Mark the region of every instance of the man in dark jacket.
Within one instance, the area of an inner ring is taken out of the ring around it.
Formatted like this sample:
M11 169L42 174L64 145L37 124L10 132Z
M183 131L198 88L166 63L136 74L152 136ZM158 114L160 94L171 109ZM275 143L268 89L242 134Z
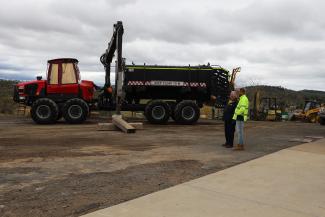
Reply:
M225 107L223 116L225 133L226 143L222 145L227 148L232 148L233 146L235 129L236 125L236 121L233 120L233 116L238 103L237 99L238 99L236 91L232 91L230 95L230 99L229 102L226 107Z

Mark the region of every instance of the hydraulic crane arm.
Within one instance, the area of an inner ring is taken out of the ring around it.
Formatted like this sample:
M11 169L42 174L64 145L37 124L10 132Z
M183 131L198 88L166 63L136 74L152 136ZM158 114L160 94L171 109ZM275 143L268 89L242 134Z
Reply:
M108 42L108 47L105 52L100 58L100 60L103 65L105 69L105 87L110 87L111 85L110 78L110 74L111 64L116 50L117 51L116 68L116 81L118 72L122 71L122 38L124 31L122 21L119 21L113 26L114 28L113 34L109 43Z

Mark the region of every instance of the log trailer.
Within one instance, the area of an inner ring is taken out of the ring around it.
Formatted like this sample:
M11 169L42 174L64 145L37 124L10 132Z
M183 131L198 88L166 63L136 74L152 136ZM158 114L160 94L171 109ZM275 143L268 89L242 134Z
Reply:
M122 38L124 31L122 22L118 21L114 26L113 35L105 52L100 59L105 69L105 82L104 87L99 89L92 81L80 80L80 75L77 59L69 58L64 58L49 60L46 81L39 77L35 81L23 82L16 85L14 89L14 101L31 107L31 117L37 124L51 124L63 117L66 122L73 124L84 122L92 109L115 111L118 115L122 111L143 111L149 123L160 124L166 123L171 118L181 124L194 124L200 116L200 108L205 104L213 103L218 107L223 107L227 102L229 94L233 88L236 75L239 69L235 69L231 75L228 71L218 66L205 65L191 66L133 65L126 65L122 55ZM111 71L111 63L116 53L115 70L115 85L112 85L110 77ZM98 98L94 97L94 91L100 91Z

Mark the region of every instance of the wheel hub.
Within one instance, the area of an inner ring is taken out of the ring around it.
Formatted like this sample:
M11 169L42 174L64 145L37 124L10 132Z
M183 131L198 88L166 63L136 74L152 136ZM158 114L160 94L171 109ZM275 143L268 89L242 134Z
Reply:
M81 117L83 112L81 107L78 105L73 105L69 107L68 112L70 117L76 119L80 118Z
M185 106L182 110L182 117L186 120L190 120L194 118L195 116L195 111L193 107L189 106Z
M152 113L152 117L156 119L157 120L163 119L166 113L165 108L162 106L155 106L154 108L153 106Z
M41 105L37 107L36 112L37 116L42 119L46 119L50 117L51 115L51 110L49 106L47 105Z

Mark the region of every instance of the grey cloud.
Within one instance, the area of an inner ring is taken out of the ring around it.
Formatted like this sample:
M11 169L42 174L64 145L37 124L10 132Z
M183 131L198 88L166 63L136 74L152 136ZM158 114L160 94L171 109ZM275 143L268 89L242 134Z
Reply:
M325 67L322 63L325 56L324 40L325 28L325 3L319 0L310 1L304 0L249 0L245 1L233 0L222 1L210 0L195 1L187 0L174 1L170 0L161 1L139 0L102 0L86 1L74 0L70 1L56 0L28 0L23 3L17 0L2 3L0 10L0 57L2 65L10 67L11 72L16 71L31 77L38 73L45 75L47 59L62 57L75 57L79 59L81 71L88 74L84 76L88 79L92 78L100 83L103 70L98 58L106 48L112 32L112 25L118 20L123 20L125 27L124 47L123 54L129 62L155 64L204 64L208 62L221 65L229 69L238 66L242 66L242 71L238 78L239 84L254 82L278 85L280 83L294 89L323 89ZM1 69L2 76L7 72ZM309 75L305 76L307 70Z
M27 75L19 73L9 73L5 71L0 70L0 79L9 80L28 80L35 79L35 76Z
M23 71L24 69L25 68L19 67L5 63L1 63L0 61L0 71L10 70L11 71Z

